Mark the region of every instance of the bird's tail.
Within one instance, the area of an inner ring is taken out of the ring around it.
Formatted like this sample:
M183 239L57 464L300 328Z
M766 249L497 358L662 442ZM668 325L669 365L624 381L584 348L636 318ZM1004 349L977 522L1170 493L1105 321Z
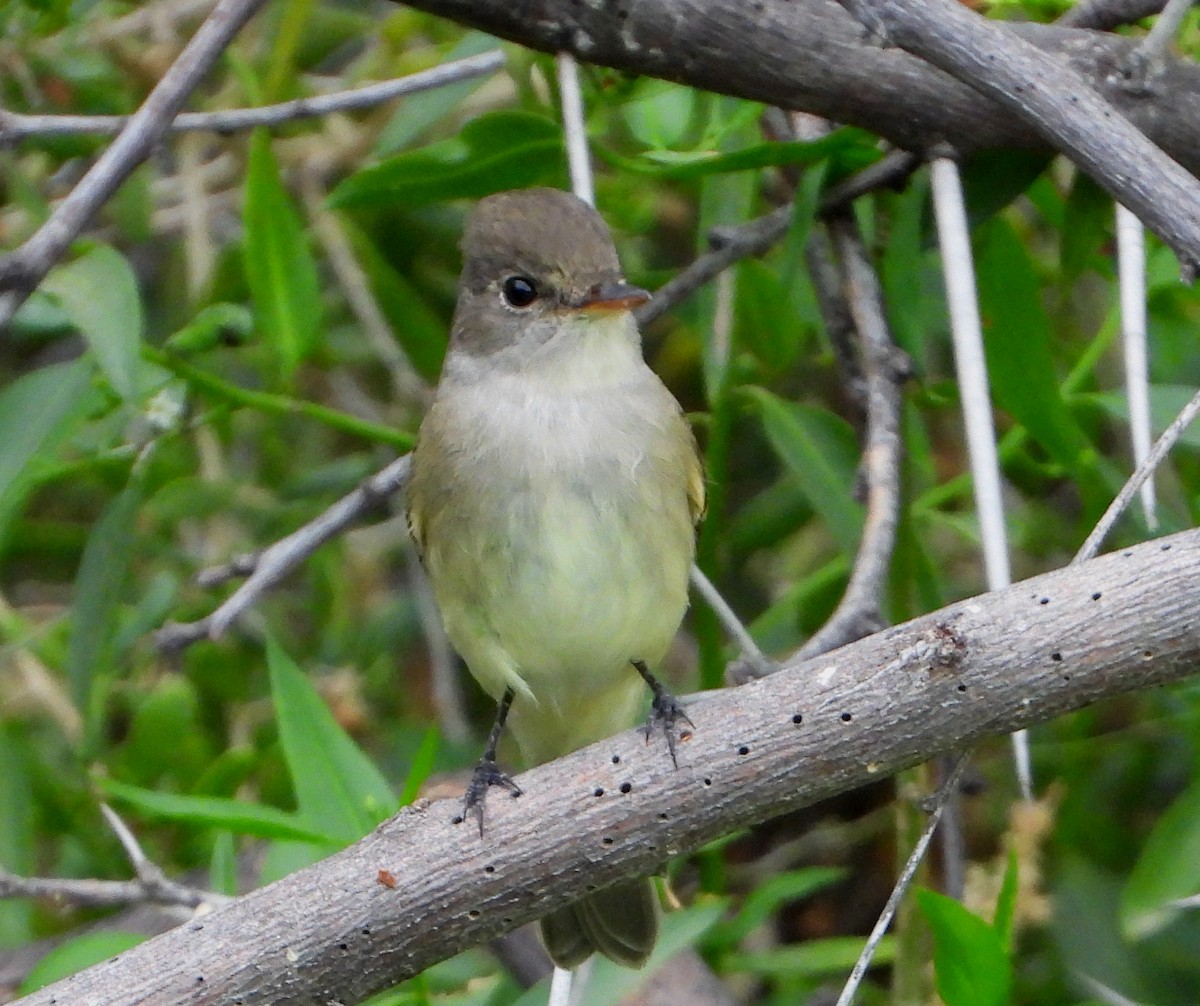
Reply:
M659 906L652 880L648 878L613 886L541 919L542 938L553 961L561 968L573 969L597 951L616 963L637 969L645 964L655 944L658 928Z

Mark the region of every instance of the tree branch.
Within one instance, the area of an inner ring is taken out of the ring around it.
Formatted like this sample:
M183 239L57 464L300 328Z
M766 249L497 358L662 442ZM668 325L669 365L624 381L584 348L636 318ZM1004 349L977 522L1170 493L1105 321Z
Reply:
M166 132L204 131L226 132L251 129L258 126L275 126L300 119L370 108L393 99L491 73L504 64L504 53L499 50L492 51L446 63L406 76L351 89L258 107L207 112L182 112L168 122ZM107 135L119 133L130 121L131 116L109 115L38 115L17 113L0 109L0 147L30 138L85 134Z
M764 0L753 5L732 0L641 0L633 4L564 4L555 0L527 0L519 5L500 0L412 0L411 5L545 52L572 51L580 60L805 112L872 131L903 149L923 153L948 142L961 155L1003 148L1048 149L1045 136L1010 109L909 53L872 44L852 17L829 0ZM1169 62L1153 99L1128 91L1120 68L1138 40L1039 24L1004 24L1003 30L1036 46L1058 65L1080 76L1165 151L1194 173L1200 173L1200 134L1192 111L1200 100L1200 66L1176 59ZM1158 179L1140 165L1118 164L1113 169ZM1101 131L1080 115L1083 127Z
M493 796L484 840L470 825L452 825L459 801L421 802L404 810L351 848L169 933L21 1000L23 1006L82 1001L92 1006L240 1003L244 1004L353 1003L469 946L495 937L601 886L658 869L663 861L744 826L777 816L982 739L1036 724L1110 696L1184 679L1200 664L1200 635L1193 603L1200 590L1200 533L1188 532L1038 577L1006 589L959 603L747 685L692 697L687 708L696 730L680 747L677 771L661 745L648 745L641 731L632 730L525 773L519 801ZM396 883L378 881L382 868Z
M1090 174L1116 200L1132 211L1174 250L1189 283L1200 266L1200 181L1160 149L1080 76L1057 59L1019 37L1002 23L987 20L953 0L839 0L868 30L945 70L1025 119L1044 139Z
M137 166L147 157L191 92L208 72L240 29L266 0L219 0L216 6L119 135L38 230L19 249L0 259L0 329L4 328L19 307L99 209Z

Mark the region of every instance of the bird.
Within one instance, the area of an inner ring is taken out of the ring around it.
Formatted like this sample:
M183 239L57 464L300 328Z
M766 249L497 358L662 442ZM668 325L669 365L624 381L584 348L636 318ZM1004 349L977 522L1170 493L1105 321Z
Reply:
M480 200L468 217L462 242L464 261L446 357L433 399L418 432L407 495L408 524L450 640L481 687L498 703L496 721L466 793L462 818L476 816L482 838L484 798L493 785L519 796L519 786L496 766L496 744L507 727L526 766L538 765L629 728L642 718L648 684L653 706L647 728L662 726L674 761L677 726L690 722L682 706L653 676L685 616L696 526L705 511L705 480L696 442L679 403L645 361L633 309L650 295L625 281L609 229L593 206L561 190L537 188L498 193ZM641 878L599 891L540 920L543 940L556 965L572 969L596 951L625 966L641 967L653 948L658 928L658 901L651 879Z

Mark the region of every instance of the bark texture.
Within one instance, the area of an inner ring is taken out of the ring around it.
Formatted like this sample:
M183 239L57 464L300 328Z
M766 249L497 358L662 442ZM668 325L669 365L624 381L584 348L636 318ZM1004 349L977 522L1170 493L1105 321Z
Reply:
M484 840L472 824L454 824L458 801L422 802L405 809L357 844L311 867L20 1001L26 1006L212 1004L351 1004L471 945L483 942L602 886L658 869L666 859L728 833L991 736L1031 726L1112 695L1183 679L1200 664L1200 533L1192 531L1057 571L948 607L742 687L693 696L687 706L696 731L680 748L676 771L662 743L647 743L639 731L628 732L521 775L521 798L492 794Z

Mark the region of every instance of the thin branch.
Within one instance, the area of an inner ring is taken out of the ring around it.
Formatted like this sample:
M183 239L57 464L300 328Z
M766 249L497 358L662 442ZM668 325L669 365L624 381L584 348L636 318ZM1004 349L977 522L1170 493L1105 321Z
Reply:
M363 516L377 509L407 481L411 463L410 455L404 455L371 477L316 518L291 534L269 546L254 557L244 556L239 559L239 568L252 568L249 578L210 615L192 623L168 623L157 633L156 644L162 651L175 652L201 639L216 639L222 636L240 616L257 602L260 596L280 581L319 547L339 534Z
M1180 412L1155 443L1149 455L1130 477L1100 519L1073 559L1072 564L1084 561L1096 555L1109 532L1127 508L1145 480L1149 478L1200 412L1200 392L1198 392Z
M1151 79L1165 67L1167 51L1179 32L1185 18L1193 5L1194 0L1167 0L1160 15L1148 33L1128 55L1125 62L1125 71L1131 82L1148 93Z
M1081 0L1066 11L1056 22L1056 26L1105 31L1132 23L1157 14L1163 9L1164 0Z
M1149 454L1152 438L1147 345L1146 264L1144 227L1134 214L1116 204L1116 223L1119 295L1125 381L1134 465L1139 467ZM1146 523L1152 532L1158 529L1155 482L1151 476L1141 486L1142 507Z
M888 776L904 768L1123 693L1186 679L1200 666L1200 634L1195 631L1194 599L1200 591L1200 533L1192 531L1037 577L1003 591L966 600L747 685L693 696L686 707L696 729L679 747L677 770L661 744L647 744L641 729L630 730L520 775L522 798L494 800L484 841L473 828L453 825L459 800L419 801L344 851L208 914L201 928L184 926L28 997L21 1006L76 1002L97 1006L231 1003L355 1002L447 958L606 886L655 871L668 854L685 854L723 835ZM383 869L396 884L378 882Z
M751 221L734 226L713 228L708 235L713 250L702 255L657 290L651 300L635 312L639 325L644 328L741 259L762 254L783 238L789 228L793 209L792 204L787 204Z
M984 554L986 582L993 591L1007 586L1011 578L999 466L969 232L959 171L954 161L941 156L931 162L932 191L951 325L958 382Z
M894 344L887 323L881 287L852 217L834 218L828 225L842 266L846 299L860 340L860 352L865 380L867 427L861 465L866 487L866 514L859 547L845 593L833 615L801 648L797 656L811 658L874 632L883 626L882 604L895 541L900 509L900 472L902 445L900 433L901 385L908 374L908 361Z
M566 148L572 192L590 205L595 205L594 184L579 77L579 68L573 56L568 52L558 52L555 59Z
M934 796L929 811L929 819L923 832L909 856L880 915L877 920L844 987L836 1002L836 1006L851 1006L881 941L889 927L923 860L946 807L956 793L959 780L970 756L964 752L958 756L945 781Z
M881 30L886 39L963 81L1023 118L1047 140L1090 174L1115 199L1130 209L1176 253L1183 276L1190 281L1200 264L1200 181L1165 153L1067 65L1035 47L1001 23L987 20L953 0L838 0L870 30Z
M918 155L904 150L893 150L877 162L832 185L823 193L818 212L823 215L830 215L842 212L860 197L883 188L900 189L911 175L923 165L923 159Z
M314 231L345 296L349 306L369 344L389 374L393 399L399 403L415 406L424 403L429 396L429 391L400 347L389 323L373 293L337 215L325 206L325 194L314 171L301 170L299 190Z
M948 157L935 157L931 163L931 185L951 322L954 354L983 550L987 586L991 591L1007 587L1011 580L1000 470L987 371L964 194L957 164ZM1023 798L1032 801L1032 774L1028 736L1019 730L1011 739L1017 777Z
M189 887L168 879L160 868L147 858L130 829L106 804L101 803L100 808L106 822L118 838L136 872L136 879L127 881L82 879L22 878L0 869L0 899L13 897L50 898L79 907L108 907L146 904L193 909L219 907L236 900L225 895Z
M493 73L504 65L504 53L497 49L443 64L406 76L351 89L258 107L207 112L181 112L166 127L167 132L208 131L227 133L263 126L272 127L297 120L375 107L390 100ZM110 135L119 133L131 120L132 116L94 115L40 115L16 113L0 109L0 146L16 143L32 137L42 138L84 134Z
M192 91L214 65L238 31L266 0L219 0L213 10L114 141L45 222L25 243L0 260L0 329L5 328L15 312L97 212L135 168L146 159Z
M728 634L738 646L740 652L730 673L733 680L743 680L771 673L778 668L778 664L765 656L735 612L699 567L693 563L690 573L691 585L709 606Z

